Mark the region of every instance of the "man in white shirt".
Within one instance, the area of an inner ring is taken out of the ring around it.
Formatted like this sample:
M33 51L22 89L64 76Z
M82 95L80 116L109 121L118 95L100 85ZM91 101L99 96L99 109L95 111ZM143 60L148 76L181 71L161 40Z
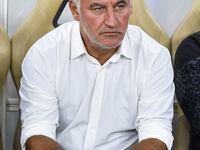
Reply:
M138 27L128 24L132 9L130 0L70 0L69 5L75 21L64 24L49 33L39 40L31 47L24 60L22 66L22 75L20 91L21 102L20 102L22 126L21 144L23 149L34 150L55 150L59 149L74 150L122 150L126 149L139 150L162 150L171 149L173 138L171 133L172 129L171 123L173 114L173 98L174 94L173 73L169 51L147 35Z

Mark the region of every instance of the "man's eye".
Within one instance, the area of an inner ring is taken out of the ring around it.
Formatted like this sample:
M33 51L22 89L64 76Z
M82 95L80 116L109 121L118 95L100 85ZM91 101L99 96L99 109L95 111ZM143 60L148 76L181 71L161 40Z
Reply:
M97 7L99 8L96 8L93 10L100 11L102 10L102 7Z
M124 7L122 5L118 5L117 4L116 9L120 9Z

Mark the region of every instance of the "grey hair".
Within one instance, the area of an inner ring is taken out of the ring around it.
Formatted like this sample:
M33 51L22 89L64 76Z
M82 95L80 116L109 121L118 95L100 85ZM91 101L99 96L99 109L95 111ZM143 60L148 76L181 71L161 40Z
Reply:
M73 1L76 5L77 9L78 7L79 13L80 11L80 0L73 0Z

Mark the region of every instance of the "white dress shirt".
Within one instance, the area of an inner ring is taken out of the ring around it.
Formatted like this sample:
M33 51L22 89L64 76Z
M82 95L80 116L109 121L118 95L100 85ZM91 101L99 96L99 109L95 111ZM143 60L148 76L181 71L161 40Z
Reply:
M173 76L173 72L170 55L167 49L155 41L146 34L138 27L129 24L127 32L120 47L114 55L103 65L102 65L94 58L88 54L86 50L80 34L79 22L74 21L62 25L46 35L35 43L28 52L22 64L22 75L20 91L21 102L20 102L22 126L21 144L23 148L28 137L35 135L45 135L55 140L62 145L65 150L123 150L138 142L148 138L156 138L162 141L171 149L173 139L171 122L173 115L173 99L174 93Z

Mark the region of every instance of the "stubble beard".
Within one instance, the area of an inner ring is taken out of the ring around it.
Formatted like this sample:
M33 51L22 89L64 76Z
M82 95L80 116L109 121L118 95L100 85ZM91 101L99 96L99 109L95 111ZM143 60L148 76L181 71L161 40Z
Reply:
M87 22L81 17L80 18L80 22L85 33L92 44L93 45L99 49L103 50L101 51L105 53L109 51L114 48L118 47L120 44L121 46L122 40L117 44L112 46L106 46L97 41L93 35L91 33L88 26Z

